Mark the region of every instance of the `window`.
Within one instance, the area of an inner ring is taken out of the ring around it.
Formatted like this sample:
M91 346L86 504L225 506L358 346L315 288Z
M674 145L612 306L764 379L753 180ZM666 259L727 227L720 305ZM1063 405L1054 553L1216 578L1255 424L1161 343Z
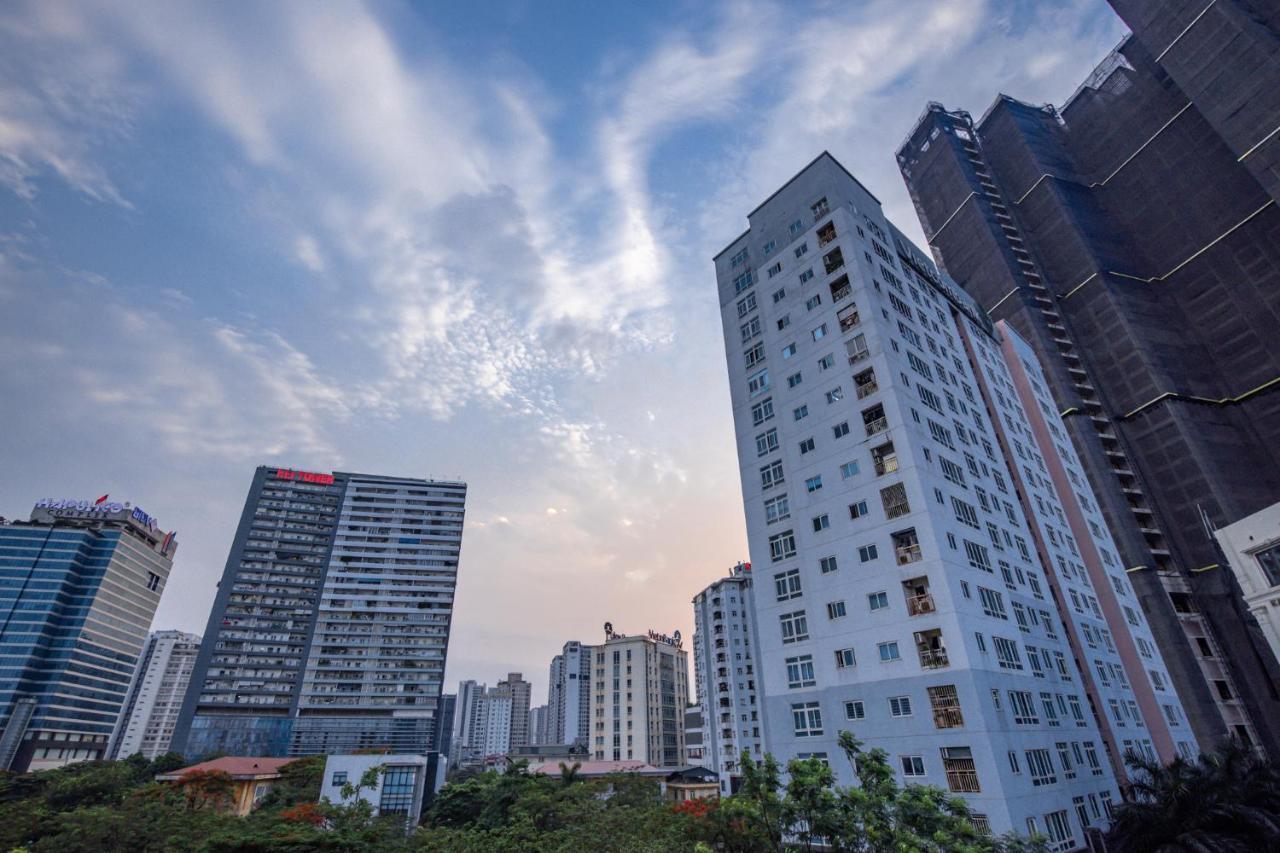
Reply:
M912 716L912 708L909 696L897 696L888 698L892 717L907 717Z
M807 243L801 243L794 251L794 257L798 259L808 252L808 248Z
M796 556L796 544L793 531L789 530L770 537L769 542L771 557L774 562Z
M935 727L939 729L964 726L964 720L959 701L957 689L953 684L927 687Z
M859 700L849 700L844 703L846 719L853 720L860 720L865 718L865 707L863 701Z
M841 465L840 468L842 479L847 479L856 476L859 472L859 468L856 461L851 461Z
M895 483L880 490L883 508L887 519L893 519L910 513L910 508L906 493L905 485L901 483Z
M853 668L856 664L856 658L854 649L850 648L840 649L835 651L836 668Z
M806 310L812 310L821 305L821 298L820 294L814 294L806 300ZM821 330L821 334L815 334L814 340L818 339L826 334L826 327L824 323L820 328Z
M1026 691L1009 691L1010 705L1013 713L1015 725L1036 725L1040 722L1035 708L1034 699L1031 693Z
M813 518L812 523L814 532L820 532L829 528L830 526L828 514L823 514Z
M765 359L763 343L758 343L744 352L745 367L749 369Z
M776 249L776 240L769 240L763 247L763 255L767 257L769 255Z
M383 771L378 810L380 814L407 814L412 809L418 778L418 767L396 767L392 766Z
M811 334L812 340L817 341L825 337L827 333L827 327L825 323L811 330ZM820 298L816 296L812 299Z
M828 214L830 211L827 199L825 196L810 206L815 221Z
M981 791L975 765L970 747L945 747L940 750L949 790L953 792L966 793L977 793Z
M781 352L783 358L788 359L796 354L796 343L790 343L784 347Z
M1022 670L1023 666L1020 659L1017 645L1015 641L993 635L992 639L995 649L997 660L1000 667L1008 669Z
M829 619L833 620L844 617L846 615L846 608L844 600L828 602L826 606Z
M839 401L843 398L843 388L838 386L824 393L828 404L832 404Z
M901 659L898 642L882 642L877 645L880 661L885 662L896 661Z
M849 434L849 426L847 421L836 425L833 428L833 438L838 439Z
M951 500L955 514L956 520L975 529L980 529L980 525L976 509L972 506L961 500L953 496Z
M752 411L753 425L758 426L773 417L774 413L771 397L752 405Z
M774 462L760 469L762 485L762 489L768 489L776 485L782 484L785 480L783 468L781 461L774 461Z
M868 595L869 607L871 611L875 611L888 608L888 598L886 592L882 591L880 592L872 593Z
M986 588L979 586L978 588L980 600L982 604L984 613L989 616L1007 620L1008 618L1001 594Z
M737 315L739 319L745 318L748 313L758 307L754 293L749 293L737 303ZM738 278L745 278L748 286L751 282L749 271ZM735 289L739 281L735 280Z
M905 755L901 757L901 761L904 777L921 777L925 776L924 762L922 756L911 756Z
M788 571L776 574L774 577L777 600L782 601L800 597L802 593L801 581L798 569L793 569Z
M155 591L159 588L161 580L160 576L152 572L148 572L148 577L146 586L149 591Z
M777 330L781 331L788 327L790 323L789 315L785 314L776 321Z
M806 480L806 490L811 493L821 489L822 487L822 480L820 475L813 477Z
M744 263L748 257L748 249L745 247L731 257L731 267L737 267Z
M820 567L821 573L826 574L836 571L838 567L836 558L834 555L821 558L820 561Z
M793 417L796 422L808 416L808 411L807 404L798 407L793 410Z
M809 636L807 630L807 620L805 610L779 615L783 643L789 643L807 640Z
M771 524L789 518L789 502L786 495L782 495L764 500L766 523Z
M819 369L824 371L830 369L834 366L834 357L828 353L818 360Z
M1025 751L1026 762L1031 775L1033 786L1041 786L1055 783L1057 781L1050 753L1047 749L1035 749Z
M795 736L800 737L819 736L823 734L820 706L818 702L792 703L794 730Z
M770 388L770 381L767 369L764 369L748 377L748 389L750 396L755 396L766 391Z
M807 269L799 275L799 280L802 285L814 277L814 273L812 268Z
M759 316L753 316L747 323L743 324L740 328L743 344L757 336L761 335L761 325Z
M860 562L866 563L878 558L877 546L872 544L859 547L859 554Z
M336 771L332 774L331 783L332 786L337 786L346 785L348 778L348 773L345 771Z
M1267 579L1269 586L1275 586L1280 585L1280 543L1254 553L1255 558Z
M787 379L788 388L794 388L802 383L802 372L797 372L788 376Z
M1051 850L1060 851L1075 849L1075 842L1066 809L1045 814L1045 818L1047 833L1051 843ZM1080 809L1083 810L1083 800L1081 800Z
M814 668L811 655L802 655L794 657L789 657L785 660L788 679L788 688L796 689L815 686L816 682Z
M772 452L778 450L779 446L777 431L776 429L771 429L756 436L756 447L758 457L767 455Z
M770 266L767 271L768 277L772 278L781 272L782 268L782 263L779 261ZM781 294L784 292L780 290L774 297L774 303L779 302L781 297L777 294Z
M813 438L808 438L799 442L799 450L802 455L811 452L815 449L815 443Z

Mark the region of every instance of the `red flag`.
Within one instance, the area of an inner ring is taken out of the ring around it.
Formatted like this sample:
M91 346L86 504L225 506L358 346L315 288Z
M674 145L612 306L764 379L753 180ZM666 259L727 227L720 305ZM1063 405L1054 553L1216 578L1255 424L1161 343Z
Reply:
M98 498L95 502L95 506L100 505L106 502L110 494L105 494Z

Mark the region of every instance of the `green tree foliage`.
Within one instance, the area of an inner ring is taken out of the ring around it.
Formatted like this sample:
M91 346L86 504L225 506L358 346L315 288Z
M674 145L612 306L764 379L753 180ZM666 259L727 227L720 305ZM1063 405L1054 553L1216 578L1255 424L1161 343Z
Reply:
M1237 742L1232 741L1192 762L1179 757L1166 766L1130 753L1125 757L1132 770L1132 799L1118 807L1108 839L1109 848L1118 851L1160 851L1164 853L1228 853L1280 849L1280 767Z

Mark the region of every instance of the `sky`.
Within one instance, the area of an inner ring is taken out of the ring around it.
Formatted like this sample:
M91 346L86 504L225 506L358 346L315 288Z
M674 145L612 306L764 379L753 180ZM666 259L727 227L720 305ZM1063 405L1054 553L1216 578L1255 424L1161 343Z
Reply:
M868 2L571 2L190 4L168 0L35 2L0 4L0 515L24 518L39 497L112 497L140 505L179 535L180 549L153 627L202 631L256 465L466 480L469 492L446 684L522 671L544 702L549 661L566 640L600 641L605 620L623 632L693 630L691 597L748 555L712 257L746 228L746 213L823 150L829 150L884 202L887 215L919 242L920 229L893 155L930 99L980 115L1000 91L1030 102L1062 103L1125 32L1103 0L872 0Z

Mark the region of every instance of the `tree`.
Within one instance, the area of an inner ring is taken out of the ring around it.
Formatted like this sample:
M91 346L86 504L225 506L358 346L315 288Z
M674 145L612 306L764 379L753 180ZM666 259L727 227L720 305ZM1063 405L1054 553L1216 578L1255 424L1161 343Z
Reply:
M218 811L225 809L233 803L234 781L227 772L211 770L194 770L183 775L176 783L189 811L209 810Z
M1200 853L1280 849L1280 767L1234 740L1192 762L1180 757L1164 765L1129 752L1125 760L1132 769L1131 799L1117 809L1107 841L1117 851L1194 851Z
M562 761L559 765L561 783L566 786L570 785L578 781L580 777L579 771L581 767L581 762L574 762L571 766L567 766Z

